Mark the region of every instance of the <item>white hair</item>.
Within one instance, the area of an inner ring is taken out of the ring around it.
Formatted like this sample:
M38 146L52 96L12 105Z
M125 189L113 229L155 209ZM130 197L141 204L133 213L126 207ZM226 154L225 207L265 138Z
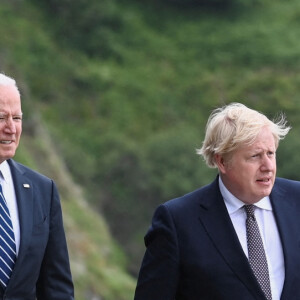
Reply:
M0 85L6 86L11 85L12 85L16 87L17 87L16 85L16 81L12 78L2 73L0 73Z

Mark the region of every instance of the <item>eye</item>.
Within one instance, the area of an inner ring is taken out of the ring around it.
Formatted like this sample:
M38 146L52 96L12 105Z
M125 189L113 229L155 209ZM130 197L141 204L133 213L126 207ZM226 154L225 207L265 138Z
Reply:
M13 120L17 121L21 121L22 120L22 116L15 116L14 115Z

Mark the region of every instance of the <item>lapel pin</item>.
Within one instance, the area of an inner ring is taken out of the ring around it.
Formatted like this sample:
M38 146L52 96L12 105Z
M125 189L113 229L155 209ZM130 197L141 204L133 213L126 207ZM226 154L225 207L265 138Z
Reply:
M23 184L23 187L26 188L30 188L30 185L28 184Z

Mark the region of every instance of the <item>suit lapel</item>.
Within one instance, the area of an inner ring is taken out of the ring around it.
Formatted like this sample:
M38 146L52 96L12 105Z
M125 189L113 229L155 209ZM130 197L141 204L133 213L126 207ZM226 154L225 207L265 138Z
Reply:
M285 279L281 299L290 299L290 298L298 288L300 280L299 275L300 265L300 261L299 257L300 249L299 231L300 225L300 217L299 205L296 205L297 195L293 195L283 188L275 184L272 192L270 196L281 240L283 249L285 264Z
M245 254L244 253L232 223L218 186L218 179L212 183L207 191L206 197L201 200L200 220L218 251L235 274L244 284L256 299L263 299L264 296L253 274Z
M18 207L19 216L20 232L20 246L18 256L12 277L16 273L18 273L18 271L21 267L25 254L27 248L30 243L31 236L33 223L33 186L30 180L26 177L24 173L19 167L13 160L8 160L10 167L14 184L16 196Z

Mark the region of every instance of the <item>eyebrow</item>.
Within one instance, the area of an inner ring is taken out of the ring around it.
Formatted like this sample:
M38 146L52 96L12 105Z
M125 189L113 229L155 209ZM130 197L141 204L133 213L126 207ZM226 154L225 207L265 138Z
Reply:
M11 113L0 112L0 116L10 116L8 115L17 116L22 116L23 115L22 111L21 113L9 114Z

